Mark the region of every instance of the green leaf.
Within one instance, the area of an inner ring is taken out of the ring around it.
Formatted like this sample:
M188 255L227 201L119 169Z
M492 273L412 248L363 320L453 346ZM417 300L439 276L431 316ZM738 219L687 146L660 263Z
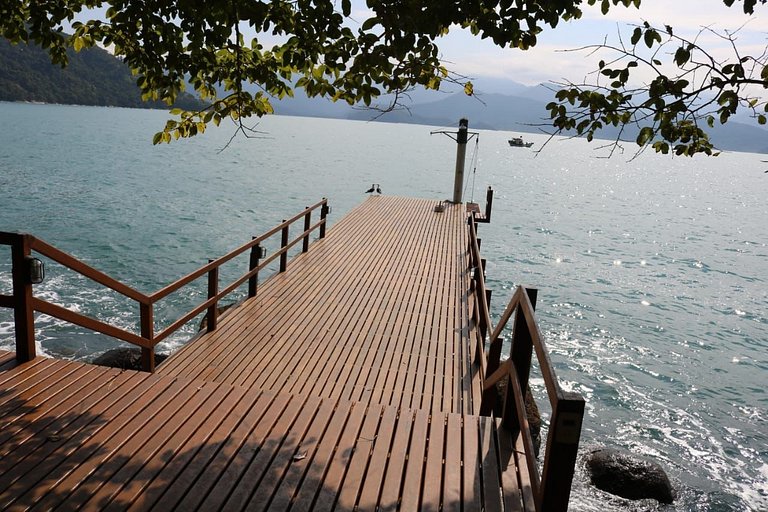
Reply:
M633 46L637 44L640 40L642 36L642 29L638 26L633 32L633 34L630 41Z
M342 0L342 12L345 17L346 17L350 16L351 12L351 1L349 0Z
M473 85L471 82L467 82L464 86L464 93L468 96L472 96L473 94Z
M643 127L637 137L636 141L639 146L643 146L651 140L653 136L653 129L650 127Z
M379 23L379 19L375 17L373 17L365 20L361 26L361 30L365 32L370 30Z
M648 48L652 48L653 45L655 40L655 36L658 35L655 30L651 29L647 29L644 35L644 41L646 45Z
M676 50L674 58L675 63L680 67L686 64L690 59L690 52L685 48L681 47Z

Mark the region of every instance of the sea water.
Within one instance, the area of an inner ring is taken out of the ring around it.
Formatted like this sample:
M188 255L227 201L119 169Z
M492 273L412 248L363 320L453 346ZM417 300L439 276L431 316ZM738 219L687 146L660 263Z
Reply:
M678 491L678 501L668 507L649 502L628 503L590 488L580 466L571 500L571 510L768 510L768 206L765 155L725 153L716 158L676 158L636 153L631 143L610 158L582 140L551 140L542 152L507 146L510 133L482 131L468 143L465 197L484 204L486 185L495 189L492 223L480 227L495 323L519 283L538 289L537 314L557 373L566 389L580 392L588 401L581 446L612 446L651 456L665 467ZM327 196L332 207L331 223L365 199L364 191L375 183L387 194L442 199L452 196L455 143L447 136L429 134L436 127L273 116L256 122L254 138L236 137L223 152L236 127L210 128L204 136L152 147L151 135L163 126L166 113L125 109L0 103L0 230L29 232L144 293L151 293ZM128 329L138 330L138 305L48 261L46 281L34 290L46 299ZM84 360L115 346L115 341L42 315L36 315L38 351L52 356ZM205 282L175 293L158 305L156 323L162 327L205 298ZM0 310L0 347L13 349L13 328L10 310ZM197 329L193 321L157 348L173 352ZM0 249L0 293L10 293L9 251ZM532 382L543 403L543 382L535 371ZM547 136L526 135L540 149Z

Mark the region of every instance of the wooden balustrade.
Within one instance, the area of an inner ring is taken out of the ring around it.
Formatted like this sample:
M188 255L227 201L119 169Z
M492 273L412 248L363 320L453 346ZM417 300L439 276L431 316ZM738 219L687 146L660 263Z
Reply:
M512 446L523 445L536 511L557 512L567 510L584 412L584 400L579 394L562 391L555 373L541 332L535 319L536 289L518 287L495 328L492 328L489 312L490 294L485 282L484 261L480 256L480 241L477 237L475 216L470 215L469 268L474 271L472 290L473 305L472 318L478 329L478 345L483 345L488 338L487 358L482 366L484 378L482 400L480 411L482 415L495 415L500 418ZM551 420L548 431L543 470L540 475L534 456L533 443L527 419L525 397L534 352L538 361L552 410ZM514 314L514 319L509 358L502 363L501 356L503 342L502 333ZM481 358L484 348L478 347L476 354ZM499 384L503 390L500 403L498 389ZM493 332L487 339L488 328Z
M11 246L13 295L0 295L0 307L13 308L16 339L16 357L19 362L31 361L35 356L34 327L34 311L40 312L140 347L142 351L142 366L145 371L154 371L154 352L155 346L200 313L207 310L209 331L217 328L218 302L248 281L248 297L254 297L257 292L259 272L275 259L280 257L280 272L286 271L288 260L288 251L298 243L302 242L302 253L309 251L311 234L318 230L320 239L324 238L329 207L324 199L247 243L219 258L210 260L206 265L149 295L144 294L31 235L0 232L0 245ZM137 302L139 306L140 334L116 327L33 296L28 276L28 261L33 251L58 263L116 292ZM154 308L156 303L204 275L208 276L208 299L180 317L159 333L155 333ZM219 272L221 265L250 250L248 271L220 291ZM281 248L268 258L262 258L262 243L281 232ZM289 241L289 226L304 219L303 231L293 239ZM320 208L320 221L312 225L311 212Z

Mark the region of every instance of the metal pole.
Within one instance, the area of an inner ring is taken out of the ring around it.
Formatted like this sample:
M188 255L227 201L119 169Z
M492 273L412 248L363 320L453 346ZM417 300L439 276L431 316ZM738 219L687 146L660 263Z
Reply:
M459 128L457 136L457 149L456 166L454 186L453 197L453 203L457 204L462 202L463 187L464 181L464 168L465 164L466 148L468 137L468 121L465 117L459 120Z

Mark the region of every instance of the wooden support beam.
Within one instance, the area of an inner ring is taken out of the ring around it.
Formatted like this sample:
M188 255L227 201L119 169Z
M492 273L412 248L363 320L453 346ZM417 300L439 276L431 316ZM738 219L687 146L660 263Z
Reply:
M554 411L549 429L545 459L542 475L540 498L537 509L545 511L562 512L567 511L572 482L574 474L585 406L585 402L582 396L576 393L565 393L565 397L558 400Z
M140 322L141 336L147 340L151 341L154 337L154 329L153 304L149 303L140 303ZM149 348L141 347L141 356L142 370L146 372L153 373L155 369L155 352L154 347Z
M32 285L28 277L28 259L31 255L30 243L31 239L30 235L17 234L11 235L13 298L14 320L16 343L16 359L20 362L30 361L36 357L34 321L34 315L32 303Z
M304 218L304 232L306 233L303 239L302 252L304 253L308 252L309 248L309 242L310 242L308 233L310 229L311 225L311 211L308 206L306 209L307 212Z
M216 297L218 293L219 271L219 267L213 267L208 274L208 299L212 299ZM208 308L207 316L208 320L207 325L207 331L210 332L214 331L217 327L218 321L218 305L216 300ZM209 260L210 263L215 260Z

